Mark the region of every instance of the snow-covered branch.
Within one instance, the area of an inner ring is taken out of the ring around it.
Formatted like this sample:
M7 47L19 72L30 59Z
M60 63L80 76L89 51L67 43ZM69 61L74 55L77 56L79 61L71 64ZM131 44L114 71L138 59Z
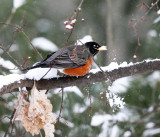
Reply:
M113 81L119 78L130 76L137 74L145 73L147 72L151 72L156 70L160 70L160 59L156 59L154 60L147 60L133 64L133 63L128 64L125 62L119 65L117 63L113 63L113 61L109 66L103 67L102 66L103 73L101 70L97 69L92 69L87 75L80 77L59 77L48 79L42 79L38 81L36 81L36 85L38 89L42 90L43 89L66 88L65 87L81 85L86 84L91 84L93 83L105 81L109 79L109 80ZM32 88L34 83L34 80L32 79L28 79L24 74L20 75L14 74L12 75L16 75L16 79L15 76L9 75L0 77L0 81L4 80L5 78L10 79L10 77L14 77L15 79L3 84L4 85L0 85L0 97L4 94L11 92L19 91L18 90L18 88L28 87Z

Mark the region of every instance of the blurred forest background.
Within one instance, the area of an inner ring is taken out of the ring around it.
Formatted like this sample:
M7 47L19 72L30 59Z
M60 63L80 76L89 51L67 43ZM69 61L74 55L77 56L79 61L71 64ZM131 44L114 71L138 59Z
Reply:
M113 94L113 102L120 97L125 103L124 107L120 107L116 104L111 105L107 100L107 106L106 103L105 92L108 91L108 87L105 82L92 84L86 90L86 85L66 89L64 95L64 100L62 114L63 120L56 124L56 128L55 137L96 137L117 137L121 136L128 137L153 136L157 137L160 136L160 111L159 107L160 103L160 97L159 93L160 89L160 75L159 71L157 71L149 74L139 75L121 79L115 81L109 91ZM77 23L68 44L74 44L77 39L80 39L87 35L92 36L93 40L102 45L107 45L108 51L99 54L96 59L99 65L103 66L108 65L111 61L124 62L122 61L135 62L150 58L160 58L160 47L159 42L160 24L156 6L153 8L145 18L146 20L141 22L137 26L138 33L141 45L136 52L137 58L135 61L133 58L137 44L137 39L136 35L128 25L131 19L140 19L151 5L152 0L84 0L82 7L82 13L79 14ZM15 25L19 25L22 21L26 24L23 28L24 33L28 36L31 41L36 38L43 37L56 45L59 49L65 46L66 41L71 31L65 29L64 22L67 18L77 7L79 3L79 0L22 0L25 2L19 7L14 9L14 0L0 0L0 22L4 22ZM32 57L28 61L28 66L30 66L41 59L35 51L30 47L30 43L22 32L16 33L13 27L1 24L0 27L0 42L5 50L10 47L9 53L22 65L27 58ZM8 125L9 119L2 117L11 115L14 108L14 104L17 99L17 93L4 95L2 99L0 99L0 137L4 135ZM49 91L48 95L53 105L53 110L58 116L60 108L61 94L56 89ZM24 129L19 122L15 122L12 135L11 136L19 137L20 136L31 137L31 134L27 133L26 134ZM12 59L0 49L0 62L4 59L5 61L9 60L14 63ZM16 72L9 71L1 64L0 74L5 75ZM44 58L51 50L44 50L40 48L37 48ZM147 6L141 6L144 1ZM80 22L83 17L86 22ZM88 95L90 94L91 98L91 105ZM115 95L119 97L114 98Z

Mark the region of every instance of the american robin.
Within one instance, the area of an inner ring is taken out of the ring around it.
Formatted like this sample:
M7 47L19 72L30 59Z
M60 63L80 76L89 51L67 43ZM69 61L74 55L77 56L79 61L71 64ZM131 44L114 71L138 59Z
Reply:
M26 69L27 70L28 70L41 67L42 68L53 68L62 69L63 73L64 73L71 76L82 76L88 73L92 65L93 59L93 58L99 51L100 50L106 50L106 46L100 46L98 43L94 42L88 42L82 45L75 45L67 46L57 51L50 54L42 61L37 63L31 67Z

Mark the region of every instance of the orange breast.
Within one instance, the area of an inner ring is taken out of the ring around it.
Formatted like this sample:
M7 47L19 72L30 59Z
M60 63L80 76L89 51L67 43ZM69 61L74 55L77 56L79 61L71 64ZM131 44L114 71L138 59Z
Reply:
M82 76L88 73L92 65L92 58L88 58L90 59L86 62L86 65L76 68L72 68L66 69L63 70L64 73L71 76Z

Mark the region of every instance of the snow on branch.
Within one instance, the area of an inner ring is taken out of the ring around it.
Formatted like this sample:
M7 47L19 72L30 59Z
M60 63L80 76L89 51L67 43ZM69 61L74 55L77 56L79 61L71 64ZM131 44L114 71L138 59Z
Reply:
M146 60L142 62L134 63L135 64L132 63L128 64L125 62L119 65L117 63L113 63L113 62L108 66L100 68L104 71L102 72L101 70L97 69L92 69L87 75L80 77L68 77L70 76L62 77L56 77L49 79L42 79L38 81L36 81L36 85L39 90L46 89L63 88L71 86L75 86L79 85L97 83L95 82L100 82L108 80L115 81L116 79L128 76L132 76L133 75L138 74L155 71L156 70L160 70L160 59L156 59L152 60ZM23 74L21 75L12 81L11 81L0 86L0 97L4 94L11 92L19 91L18 90L18 88L28 87L32 88L34 83L34 80L32 79L26 79L28 78L24 75L26 74ZM4 80L7 76L9 80L9 75L5 76L3 76L3 80L0 76L0 81Z

